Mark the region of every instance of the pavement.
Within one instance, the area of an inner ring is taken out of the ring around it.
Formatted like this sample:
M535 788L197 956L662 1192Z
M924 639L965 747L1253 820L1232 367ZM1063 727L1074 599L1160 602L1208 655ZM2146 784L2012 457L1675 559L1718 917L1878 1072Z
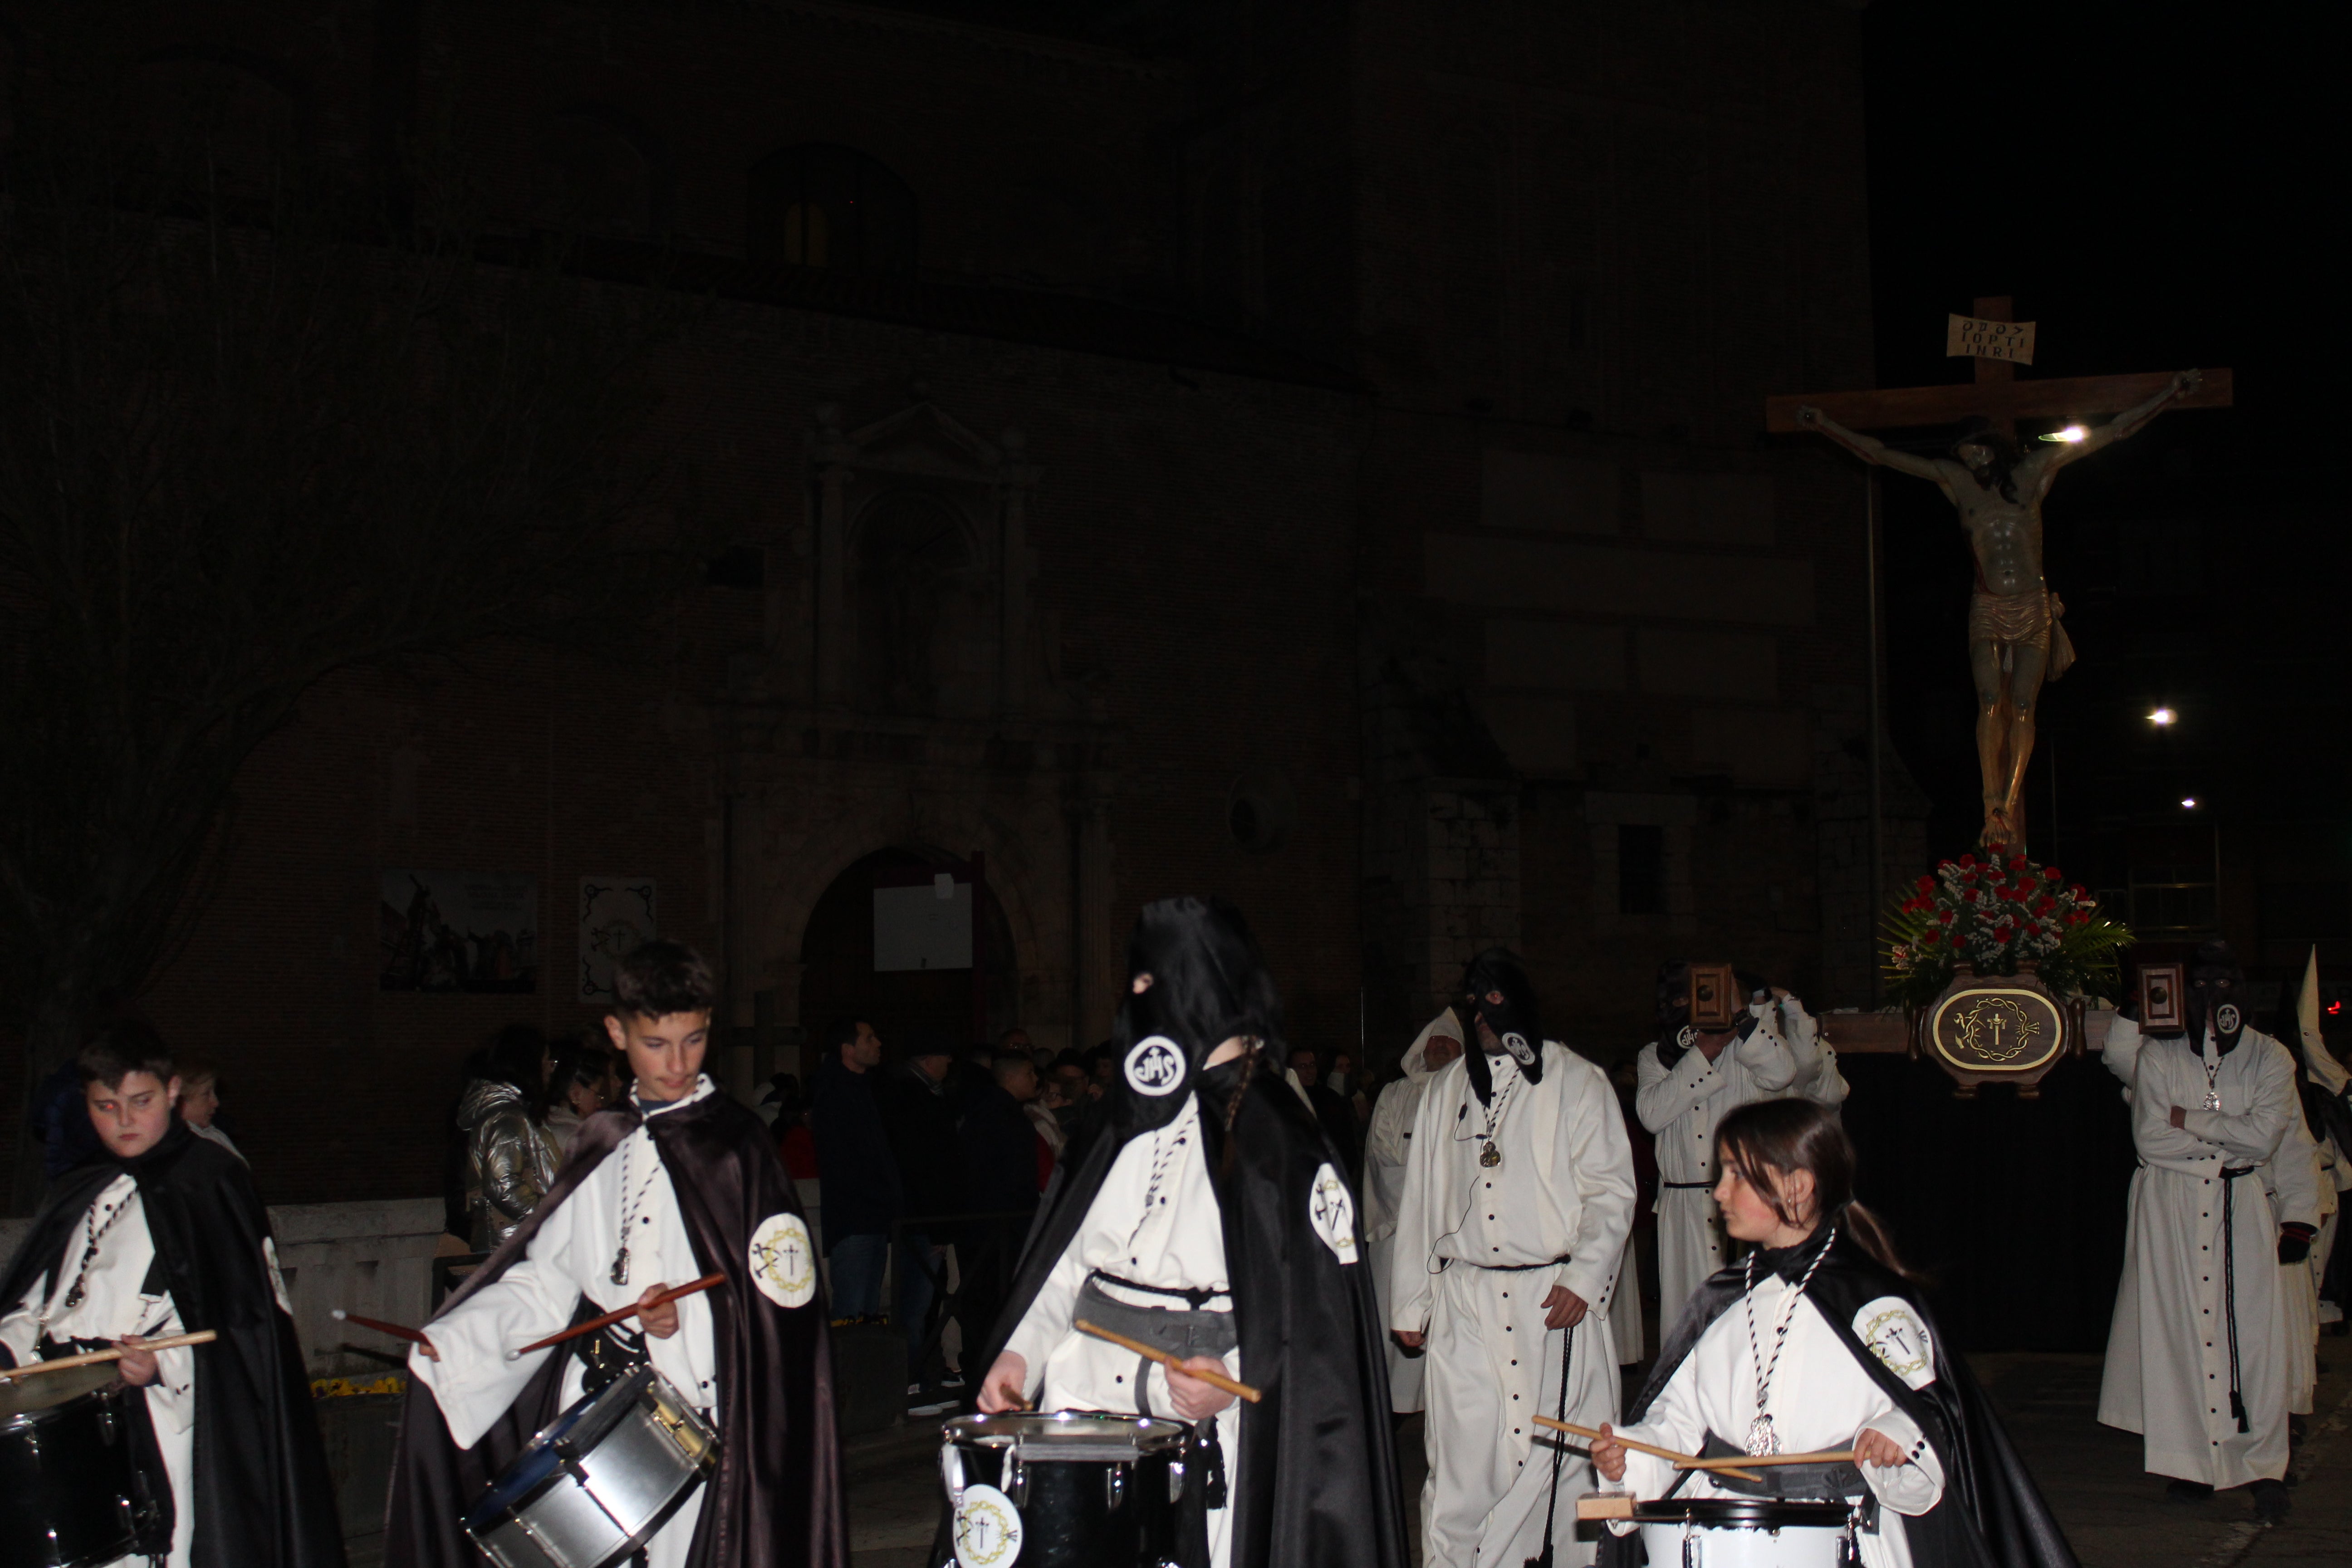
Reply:
M2294 1509L2284 1524L2265 1527L2254 1520L2246 1492L2221 1493L2199 1505L2168 1501L2163 1479L2142 1471L2139 1436L2098 1425L2095 1417L2102 1358L2094 1354L1991 1354L1970 1358L2022 1456L2064 1528L2084 1568L2342 1568L2352 1563L2352 1340L2331 1337L2321 1341L2322 1377L2305 1441L2293 1452ZM852 1568L922 1568L940 1504L933 1421L871 1439L848 1462ZM1418 1565L1418 1498L1425 1468L1418 1417L1398 1434L1412 1562Z
M2290 1468L2294 1508L2284 1523L2267 1527L2255 1521L2245 1492L2222 1493L2201 1504L2168 1501L2163 1479L2142 1471L2139 1437L2098 1425L2095 1416L2102 1358L2095 1355L2002 1353L1970 1358L2084 1568L2344 1568L2352 1563L2352 1339L2331 1337L2321 1341L2323 1373L2305 1441L2295 1448ZM923 1568L938 1517L937 1418L919 1418L890 1431L852 1440L844 1455L854 1568ZM1425 1468L1418 1417L1398 1434L1412 1562L1418 1565L1418 1498ZM381 1560L381 1536L353 1539L352 1568L371 1568Z

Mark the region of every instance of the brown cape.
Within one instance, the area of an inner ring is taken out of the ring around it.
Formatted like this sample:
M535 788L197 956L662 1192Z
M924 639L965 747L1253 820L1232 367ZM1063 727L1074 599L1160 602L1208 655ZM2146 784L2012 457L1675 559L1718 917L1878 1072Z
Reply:
M717 1412L722 1458L705 1492L692 1551L696 1568L845 1568L847 1543L824 1293L797 1308L778 1307L751 1279L750 1242L761 1221L802 1210L760 1119L721 1092L651 1120L650 1135L674 1185L699 1269L725 1272L727 1284L709 1293L718 1373ZM482 1558L462 1529L462 1517L502 1470L556 1415L565 1355L551 1356L505 1415L470 1449L457 1450L430 1392L412 1383L400 1421L387 1521L386 1568L473 1568ZM643 1119L634 1105L589 1118L547 1197L444 1307L446 1313L517 1263L544 1220ZM583 1301L574 1321L593 1314Z

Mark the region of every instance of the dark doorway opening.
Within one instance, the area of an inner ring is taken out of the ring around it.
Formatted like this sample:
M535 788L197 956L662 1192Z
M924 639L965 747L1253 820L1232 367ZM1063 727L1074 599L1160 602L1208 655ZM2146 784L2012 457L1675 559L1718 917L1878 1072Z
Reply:
M841 873L813 908L803 939L800 995L804 1078L814 1069L824 1027L838 1017L863 1018L880 1035L893 1062L918 1035L942 1037L961 1049L983 1033L990 1039L1017 1021L1018 973L1009 922L984 879L972 890L973 957L979 969L978 1008L974 969L968 967L880 972L875 969L875 896L877 889L946 874L961 883L971 881L971 862L938 849L892 847L865 857Z

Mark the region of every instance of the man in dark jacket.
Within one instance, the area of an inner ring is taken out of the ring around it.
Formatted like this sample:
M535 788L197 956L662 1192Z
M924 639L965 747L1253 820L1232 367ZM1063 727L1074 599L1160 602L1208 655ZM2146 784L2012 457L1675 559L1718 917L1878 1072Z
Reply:
M1320 1058L1310 1048L1297 1047L1290 1053L1290 1065L1305 1092L1308 1104L1351 1178L1360 1174L1362 1141L1351 1104L1320 1080Z
M825 1052L815 1075L809 1120L815 1144L822 1194L821 1227L831 1270L834 1311L843 1319L879 1315L890 1225L906 1211L899 1176L882 1111L882 1041L866 1022L844 1018L826 1027Z
M970 1334L984 1336L991 1331L1009 1289L1012 1272L1039 1198L1039 1133L1013 1089L1015 1084L1034 1094L1034 1065L1025 1054L1002 1053L993 1059L991 1076L965 1110L959 1130L964 1173L964 1207L978 1213L1006 1216L975 1221L963 1228L958 1245L962 1305L958 1316Z
M963 1212L973 1208L965 1191L957 1131L957 1108L950 1094L958 1066L954 1049L944 1038L925 1033L918 1035L888 1085L885 1113L908 1216L919 1217ZM894 1310L906 1333L912 1395L943 1384L943 1359L936 1352L925 1358L930 1309L944 1284L947 1246L957 1238L946 1232L912 1225L902 1233Z

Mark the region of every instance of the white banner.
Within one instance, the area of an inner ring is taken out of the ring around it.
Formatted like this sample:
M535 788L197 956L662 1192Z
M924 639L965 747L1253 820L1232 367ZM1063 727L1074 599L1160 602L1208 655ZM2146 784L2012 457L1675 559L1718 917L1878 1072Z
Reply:
M1947 357L1976 357L2029 364L2032 363L2036 323L1997 321L1950 314L1948 320Z

